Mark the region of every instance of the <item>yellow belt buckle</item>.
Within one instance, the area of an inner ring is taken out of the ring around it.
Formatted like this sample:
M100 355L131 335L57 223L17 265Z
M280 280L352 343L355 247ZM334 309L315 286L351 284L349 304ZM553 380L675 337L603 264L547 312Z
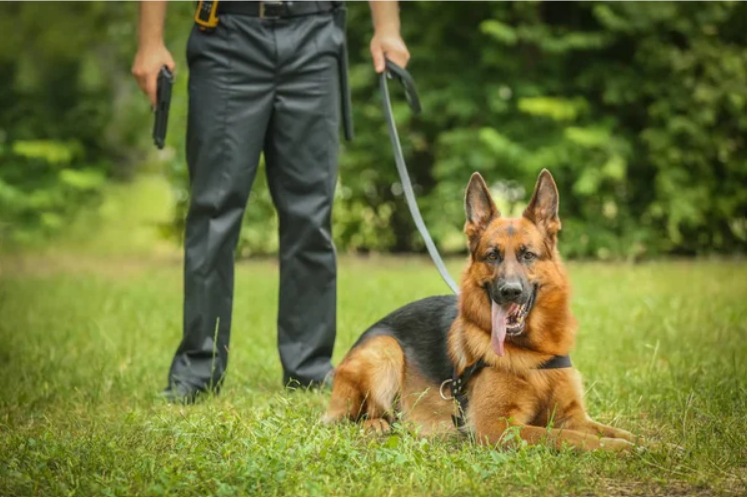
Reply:
M194 19L200 30L209 32L216 28L219 22L219 20L216 15L219 1L199 1L198 4Z

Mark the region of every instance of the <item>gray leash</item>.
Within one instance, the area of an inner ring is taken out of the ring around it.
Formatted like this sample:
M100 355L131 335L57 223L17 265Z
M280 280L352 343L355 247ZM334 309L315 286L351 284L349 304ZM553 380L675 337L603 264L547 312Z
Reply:
M430 235L420 213L404 159L402 150L393 116L387 83L387 76L396 78L403 84L408 103L415 114L420 112L421 108L414 81L410 74L405 69L386 59L386 70L380 76L380 87L384 112L387 122L396 164L408 207L412 217L426 245L428 251L442 278L455 294L459 293L458 286L451 277Z

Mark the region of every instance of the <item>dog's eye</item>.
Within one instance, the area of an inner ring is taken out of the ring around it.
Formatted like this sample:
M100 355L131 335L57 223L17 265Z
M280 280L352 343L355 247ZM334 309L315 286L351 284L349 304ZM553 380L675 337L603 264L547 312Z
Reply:
M536 254L526 251L523 255L523 259L527 261L529 261L533 260L537 257Z
M499 257L498 253L494 251L493 252L489 252L486 257L487 257L488 260L493 261L497 261Z

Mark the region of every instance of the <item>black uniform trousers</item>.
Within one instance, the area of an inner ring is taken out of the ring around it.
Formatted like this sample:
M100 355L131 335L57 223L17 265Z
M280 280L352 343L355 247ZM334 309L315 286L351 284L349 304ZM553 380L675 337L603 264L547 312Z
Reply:
M332 12L270 20L235 14L223 14L214 33L203 33L194 27L188 43L189 95L187 150L191 196L186 226L184 280L184 333L170 370L169 383L200 390L219 387L227 369L234 285L234 254L244 210L258 166L260 152L264 151L268 183L279 218L280 287L277 326L278 346L286 384L293 379L304 385L321 381L330 370L336 330L336 255L330 229L339 140L339 87L338 60L344 40L344 29L335 23ZM269 333L275 330L259 330L248 326L255 333Z

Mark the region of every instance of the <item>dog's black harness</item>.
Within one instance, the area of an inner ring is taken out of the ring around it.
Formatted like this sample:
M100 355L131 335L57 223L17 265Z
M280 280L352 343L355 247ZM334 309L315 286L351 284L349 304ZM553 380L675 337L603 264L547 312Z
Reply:
M442 391L444 385L450 383L451 394L457 405L457 414L452 416L453 424L461 431L465 426L466 422L465 417L468 405L467 384L473 375L480 372L484 368L491 366L482 359L464 369L460 375L457 374L455 369L453 378L442 383ZM572 365L569 355L555 356L536 368L540 370L570 368ZM441 393L443 398L443 391Z

